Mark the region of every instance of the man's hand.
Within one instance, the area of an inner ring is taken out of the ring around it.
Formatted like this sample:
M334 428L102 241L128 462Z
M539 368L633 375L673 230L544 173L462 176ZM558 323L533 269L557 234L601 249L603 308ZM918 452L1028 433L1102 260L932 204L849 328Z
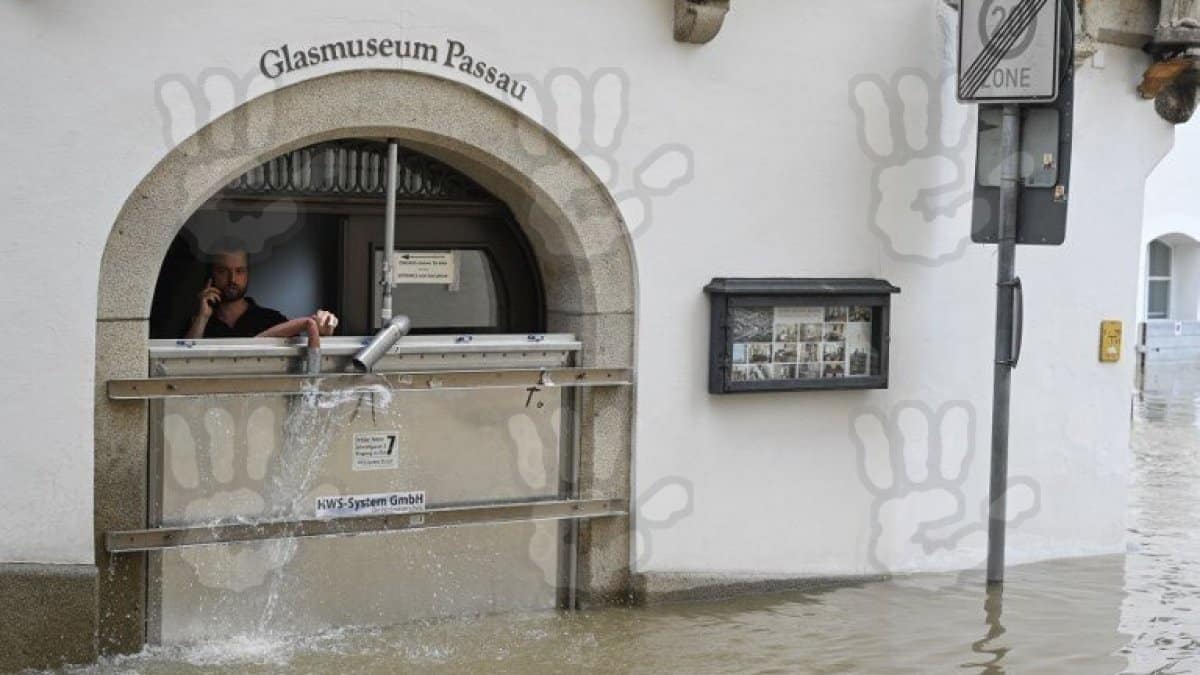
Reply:
M211 278L207 280L205 287L198 293L198 305L195 318L207 320L211 315L213 311L213 307L220 302L222 296L220 290L214 286Z
M187 339L199 339L203 337L206 326L213 312L213 308L221 299L221 291L213 285L213 281L210 277L198 295L198 307L184 336Z
M338 318L331 312L324 310L319 310L310 317L316 322L320 336L329 336L333 334L339 322Z

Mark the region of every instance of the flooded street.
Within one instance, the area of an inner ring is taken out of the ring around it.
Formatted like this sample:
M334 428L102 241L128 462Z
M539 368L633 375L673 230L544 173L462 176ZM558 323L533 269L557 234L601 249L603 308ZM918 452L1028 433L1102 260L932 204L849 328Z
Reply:
M1200 511L1200 375L1197 369L1165 365L1159 371L1147 370L1143 390L1135 400L1132 442L1134 458L1129 520L1129 554L1125 557L1124 598L1122 606L1120 630L1131 638L1125 652L1129 659L1129 672L1200 673L1200 543L1197 524Z
M1197 415L1200 373L1174 371L1147 375L1146 392L1135 397L1133 447L1135 457L1127 554L1012 567L1004 595L985 596L981 572L909 577L826 590L744 597L719 602L562 614L548 612L424 622L386 629L352 629L306 638L253 637L185 647L153 648L138 656L109 659L98 666L69 671L91 673L297 672L320 673L476 673L480 672L689 673L1200 673L1200 533L1200 422Z

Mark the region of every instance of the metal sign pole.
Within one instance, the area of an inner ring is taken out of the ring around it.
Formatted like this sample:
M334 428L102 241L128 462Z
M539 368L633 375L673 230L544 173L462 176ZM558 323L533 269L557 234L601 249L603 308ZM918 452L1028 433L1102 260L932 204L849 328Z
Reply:
M999 206L999 253L998 257L994 380L988 538L987 580L989 584L1003 584L1004 574L1006 522L1006 504L1011 384L1011 376L1019 355L1018 332L1015 328L1016 301L1020 296L1020 281L1015 275L1015 261L1020 162L1021 110L1019 104L1005 104L1003 108L1001 137L1002 151L1002 165Z
M392 279L393 275L392 258L395 246L396 196L398 177L398 145L395 140L389 139L388 144L385 213L385 222L384 245L382 267L382 297L380 309L380 327L386 327L392 317Z

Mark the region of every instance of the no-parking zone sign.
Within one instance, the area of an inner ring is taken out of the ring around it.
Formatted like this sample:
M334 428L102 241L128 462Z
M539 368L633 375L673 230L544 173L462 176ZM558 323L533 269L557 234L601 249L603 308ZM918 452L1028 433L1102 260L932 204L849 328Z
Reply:
M1057 98L1060 68L1060 28L1062 0L960 0L958 75L958 99L962 102L991 103L1051 102Z

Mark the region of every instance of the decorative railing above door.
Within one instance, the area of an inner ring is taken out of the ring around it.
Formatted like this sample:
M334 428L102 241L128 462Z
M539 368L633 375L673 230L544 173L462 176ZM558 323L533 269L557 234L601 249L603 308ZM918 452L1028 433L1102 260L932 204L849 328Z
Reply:
M248 171L227 185L221 193L225 196L360 197L382 199L386 188L387 143L356 140L338 140L306 147L280 155ZM399 148L398 163L397 200L489 202L495 201L484 189L455 169L435 159L409 149Z

